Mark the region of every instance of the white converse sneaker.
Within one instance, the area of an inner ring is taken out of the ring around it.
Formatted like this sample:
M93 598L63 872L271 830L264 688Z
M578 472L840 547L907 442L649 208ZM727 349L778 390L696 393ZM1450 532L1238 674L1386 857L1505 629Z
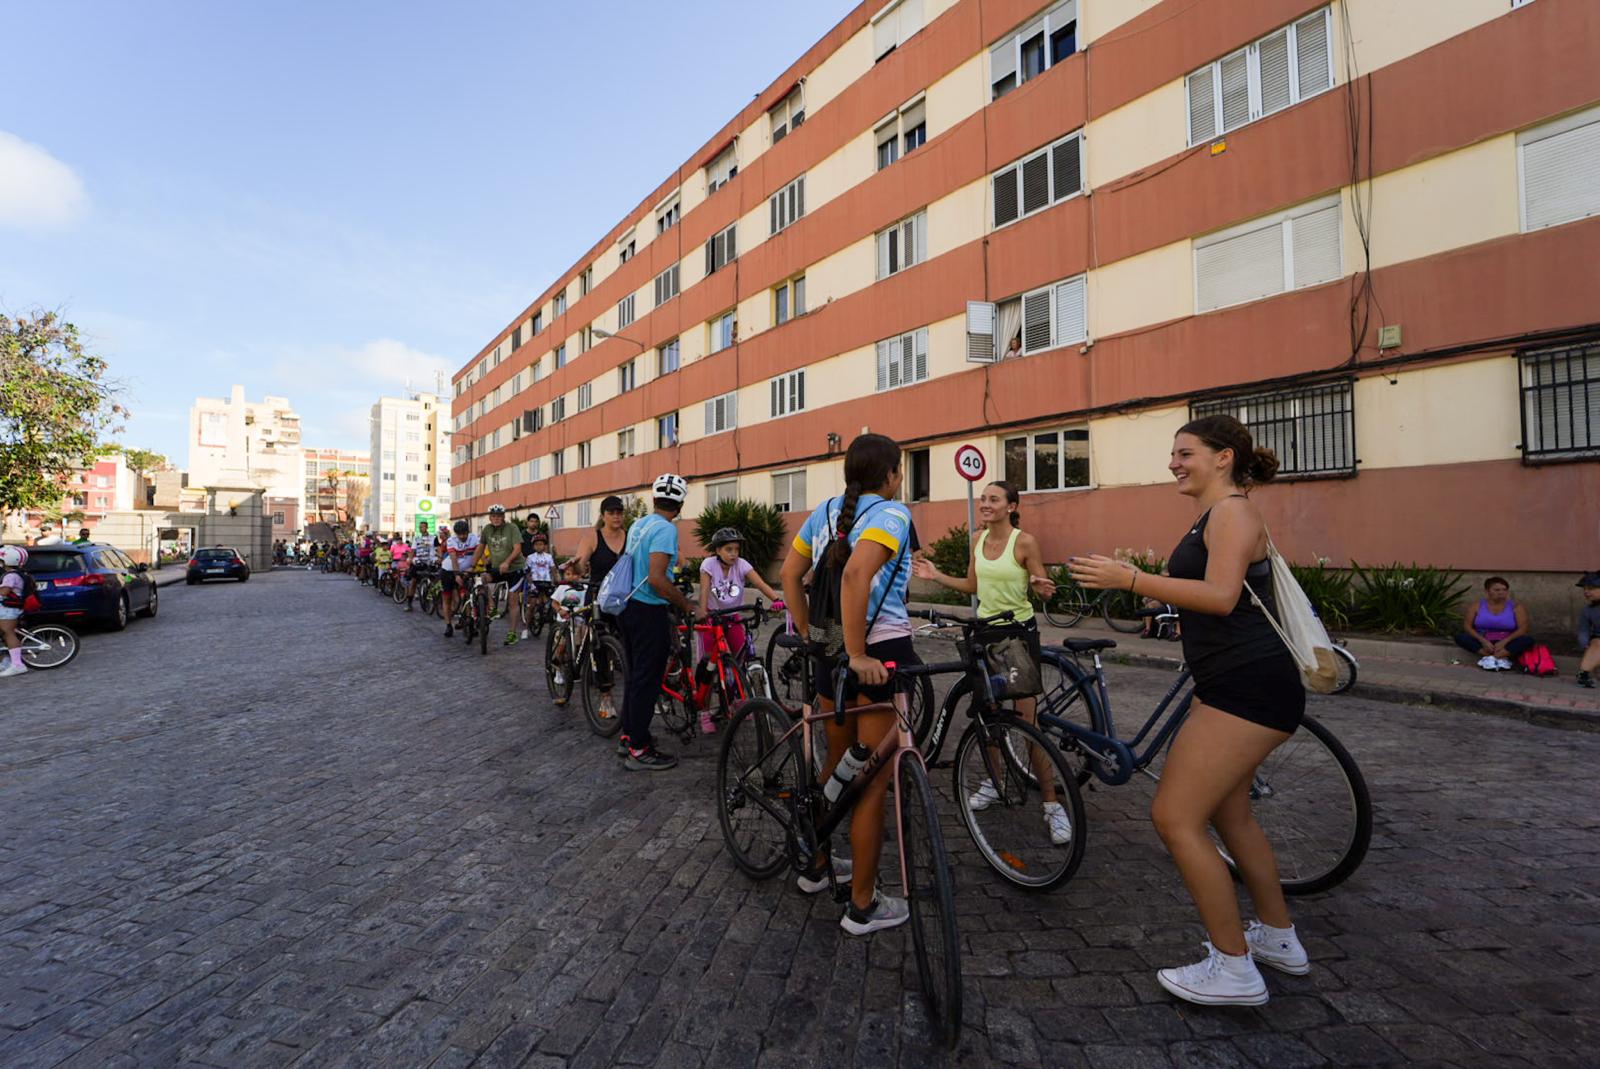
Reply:
M1497 659L1492 656L1484 656L1478 660L1477 665L1480 669L1487 671L1493 671L1497 670Z
M1271 929L1258 920L1252 920L1246 928L1245 936L1252 958L1256 961L1292 975L1306 975L1310 969L1307 955L1299 941L1293 925L1287 929Z
M1511 660L1503 658L1496 658L1496 669L1500 671L1511 671L1513 666Z
M1266 985L1250 955L1233 956L1222 954L1208 941L1203 944L1209 955L1204 959L1191 965L1158 970L1157 981L1170 993L1183 1000L1202 1005L1263 1005L1269 1000Z
M1072 841L1073 831L1070 819L1063 805L1058 802L1045 802L1043 806L1043 818L1049 829L1052 843L1056 845L1067 845Z
M968 808L973 811L980 811L1000 800L1000 795L989 779L980 780L979 788L968 797Z

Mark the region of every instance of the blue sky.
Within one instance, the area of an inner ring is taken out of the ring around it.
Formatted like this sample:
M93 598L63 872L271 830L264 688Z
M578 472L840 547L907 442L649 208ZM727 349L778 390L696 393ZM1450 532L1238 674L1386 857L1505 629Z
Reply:
M270 2L0 0L8 44L0 117L0 309L12 314L56 307L77 324L124 385L133 416L123 440L185 461L186 412L195 395L222 396L238 381L251 397L286 395L302 415L305 444L366 449L366 411L379 394L432 385L434 370L456 369L758 92L849 11L854 0L754 0L422 3L411 0L277 0Z

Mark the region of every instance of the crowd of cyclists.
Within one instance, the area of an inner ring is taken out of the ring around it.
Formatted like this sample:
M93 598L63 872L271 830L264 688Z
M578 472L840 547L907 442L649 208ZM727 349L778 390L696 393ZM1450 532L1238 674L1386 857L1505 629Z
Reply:
M819 783L844 770L849 756L874 749L896 730L897 671L919 665L907 592L913 576L977 596L979 618L1003 618L1021 634L1037 668L1041 647L1031 599L1054 591L1037 539L1021 530L1018 490L1001 481L984 488L966 577L946 576L920 555L909 509L900 499L902 448L887 436L864 433L851 442L844 459L845 492L816 507L794 539L775 589L742 557L740 531L718 531L696 577L679 576L681 545L677 521L689 493L685 478L668 472L653 480L647 514L629 524L621 497L608 496L584 547L558 567L534 512L521 524L495 503L480 531L457 519L446 532L287 546L289 561L388 585L411 612L420 591L438 590L421 605L441 613L447 638L468 625L486 650L489 618L506 620L503 645L514 646L546 623L580 612L600 631L620 637L621 664L597 663L598 717L613 724L624 769L669 771L678 759L659 744L655 728L677 687L691 688L719 649L754 658L753 620L742 616L750 587L786 611L814 666L812 701L831 712L837 692L858 715L833 715L825 722L827 763L815 771ZM1298 668L1268 618L1275 611L1264 521L1247 491L1274 476L1277 461L1231 416L1190 421L1174 439L1169 467L1180 493L1196 502L1197 519L1178 544L1166 576L1149 575L1126 562L1098 555L1070 558L1069 573L1084 589L1129 591L1177 607L1186 662L1196 678L1196 699L1168 754L1152 809L1154 826L1177 864L1210 938L1199 963L1158 971L1158 982L1178 998L1201 1004L1262 1004L1268 995L1257 964L1300 975L1310 968L1289 915L1271 846L1251 814L1251 780L1261 762L1296 731L1306 706ZM855 936L905 924L909 905L877 886L888 776L867 777L849 820L850 859L822 850L797 879L803 892L849 888L840 926ZM1053 843L1068 844L1077 833L1063 805L1046 789L1035 819ZM1242 921L1227 865L1207 830L1219 835L1259 914L1247 927ZM961 802L977 812L1001 797L985 780ZM1033 701L1015 701L1015 716L1035 723ZM723 728L706 710L697 725L706 734ZM689 634L702 640L694 660L684 664ZM479 588L487 591L488 620L473 606ZM613 677L620 669L621 701L613 701Z

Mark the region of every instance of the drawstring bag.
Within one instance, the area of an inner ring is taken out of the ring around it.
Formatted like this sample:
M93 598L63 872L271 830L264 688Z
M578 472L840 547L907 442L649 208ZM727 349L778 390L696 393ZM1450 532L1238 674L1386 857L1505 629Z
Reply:
M1327 631L1295 578L1289 565L1278 551L1268 531L1267 549L1277 609L1276 618L1249 583L1245 583L1254 604L1259 607L1294 659L1300 670L1305 688L1318 693L1331 693L1338 685L1338 663Z
M995 695L997 699L1019 699L1033 697L1043 693L1042 673L1026 634L1013 629L993 631L976 640L983 650L991 678L1004 681L1004 685L998 688Z
M1542 644L1536 644L1522 653L1518 659L1519 666L1524 673L1540 677L1554 676L1559 674L1549 647Z

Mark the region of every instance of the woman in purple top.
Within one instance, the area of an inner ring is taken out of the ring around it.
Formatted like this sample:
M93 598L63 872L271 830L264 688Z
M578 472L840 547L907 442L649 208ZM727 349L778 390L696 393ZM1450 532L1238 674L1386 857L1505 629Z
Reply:
M1503 577L1493 576L1484 581L1485 597L1467 611L1464 618L1464 630L1454 636L1455 641L1463 650L1478 657L1478 666L1487 671L1504 671L1512 669L1513 661L1534 644L1529 634L1529 620L1525 609L1510 598L1509 583Z

